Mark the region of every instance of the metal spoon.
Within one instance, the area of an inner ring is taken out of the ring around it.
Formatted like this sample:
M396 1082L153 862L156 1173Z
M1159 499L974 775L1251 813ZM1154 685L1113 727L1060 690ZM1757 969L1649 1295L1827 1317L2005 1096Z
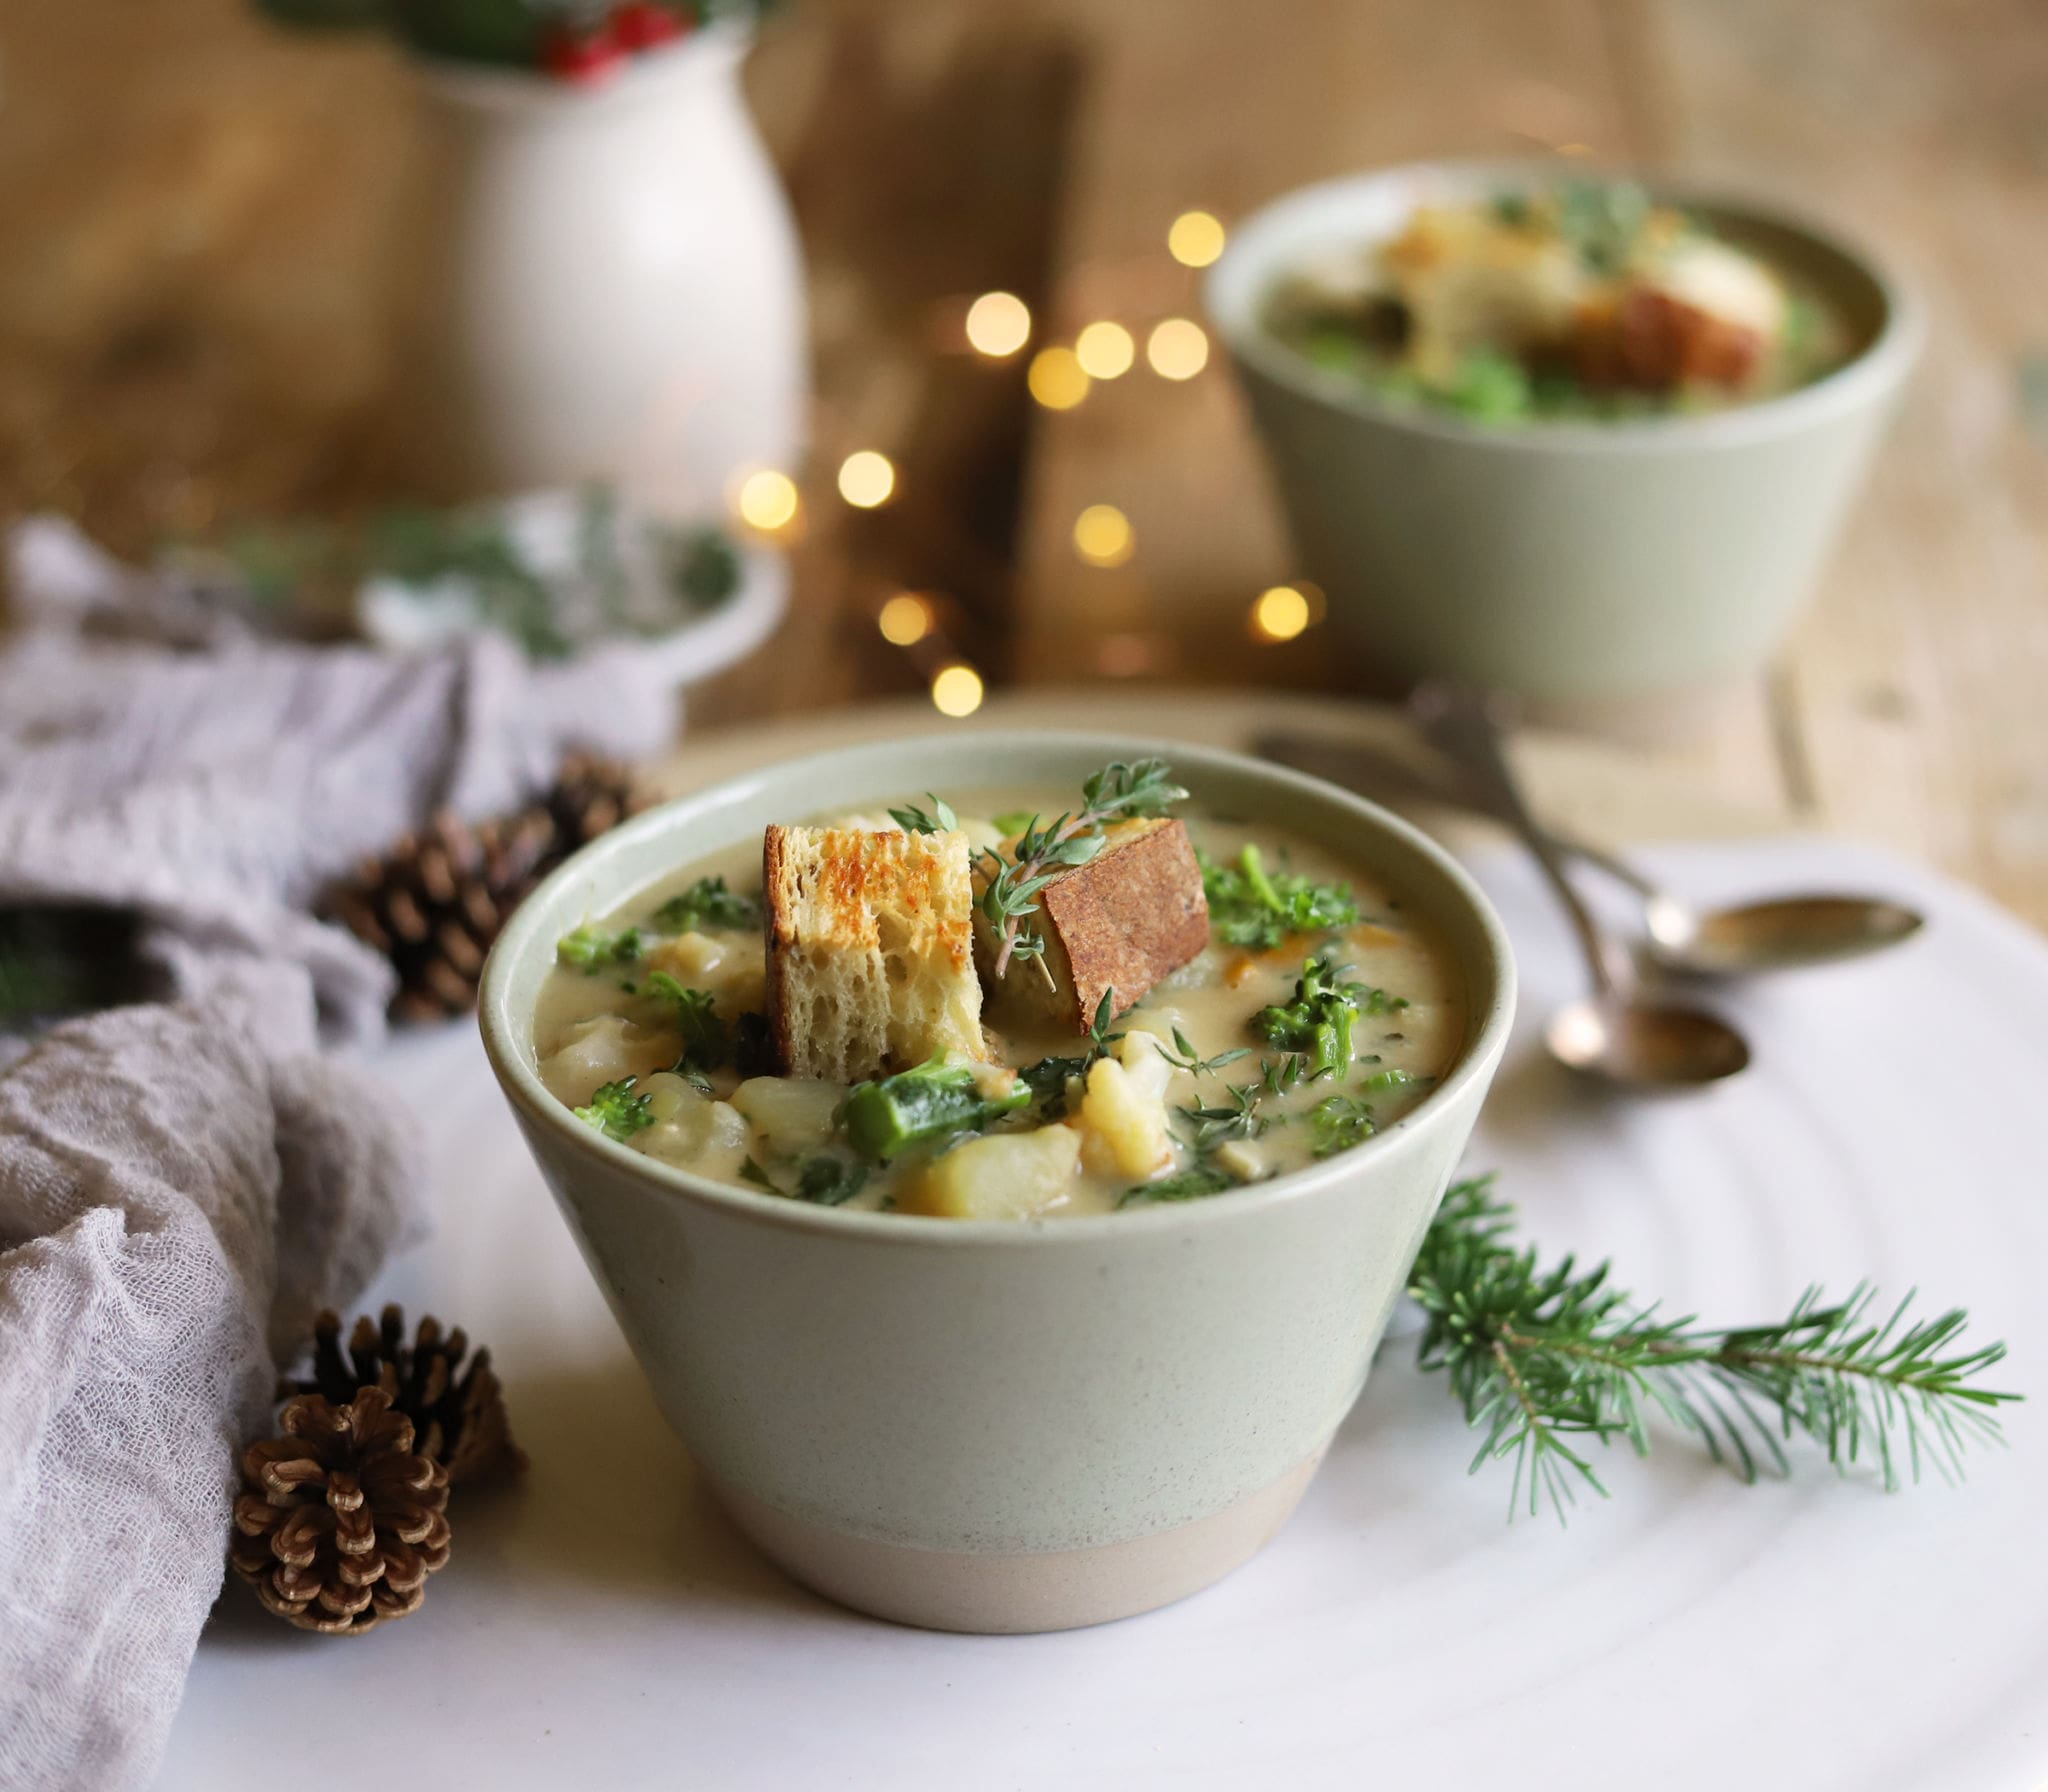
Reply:
M1663 971L1695 978L1735 977L1849 959L1893 946L1914 935L1924 923L1920 913L1889 899L1850 893L1808 893L1698 911L1651 880L1635 866L1613 852L1552 827L1545 830L1557 847L1640 896L1651 957ZM1495 812L1451 767L1441 776L1411 764L1399 754L1367 744L1294 735L1283 731L1261 736L1254 747L1263 756L1355 786L1369 784L1447 806Z
M1703 1085L1740 1073L1751 1061L1747 1042L1730 1025L1705 1011L1646 998L1636 986L1632 962L1625 948L1606 933L1567 876L1562 850L1530 812L1502 747L1498 724L1484 695L1446 687L1432 687L1417 695L1413 712L1428 738L1483 786L1495 808L1527 843L1572 922L1587 963L1593 993L1558 1010L1548 1025L1545 1042L1554 1057L1571 1068L1627 1087L1670 1088Z

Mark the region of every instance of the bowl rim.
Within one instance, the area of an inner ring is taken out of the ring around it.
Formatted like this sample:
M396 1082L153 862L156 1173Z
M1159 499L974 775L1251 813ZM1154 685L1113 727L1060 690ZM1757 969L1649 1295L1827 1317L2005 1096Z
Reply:
M1339 413L1424 435L1512 452L1632 453L1735 447L1792 434L1889 397L1916 362L1925 333L1925 308L1892 263L1862 240L1778 199L1719 185L1575 160L1569 164L1524 158L1452 158L1407 162L1341 175L1291 189L1263 203L1232 228L1223 255L1207 270L1201 290L1204 315L1239 363L1297 396ZM1258 323L1258 305L1285 252L1272 242L1299 215L1356 204L1426 181L1535 186L1567 178L1632 181L1656 196L1792 235L1853 268L1872 284L1884 309L1881 325L1861 351L1835 370L1795 390L1720 411L1618 420L1534 420L1509 426L1474 421L1434 407L1391 403L1358 384L1324 372L1274 340Z
M929 755L932 736L903 736L800 756L740 773L635 816L570 856L520 903L492 946L480 980L478 1018L488 1061L507 1099L528 1124L539 1123L571 1151L632 1175L651 1188L701 1201L736 1219L875 1242L919 1243L952 1248L1000 1243L1006 1248L1081 1246L1151 1230L1255 1216L1343 1180L1455 1106L1456 1096L1492 1075L1513 1022L1517 988L1516 962L1503 923L1476 881L1444 848L1409 822L1339 786L1247 755L1190 743L1067 730L976 730L975 745L1065 749L1096 762L1158 754L1181 766L1251 776L1292 791L1386 835L1442 878L1485 942L1490 963L1473 968L1474 1003L1484 1002L1453 1070L1400 1120L1344 1153L1210 1200L1141 1206L1080 1219L974 1220L818 1206L712 1179L636 1152L587 1126L544 1087L522 1048L533 1016L511 1011L510 990L515 964L554 940L542 934L540 917L552 892L587 875L592 862L622 854L638 840L687 827L696 816L775 784L802 786L808 773L842 766L849 757L880 759L912 749Z

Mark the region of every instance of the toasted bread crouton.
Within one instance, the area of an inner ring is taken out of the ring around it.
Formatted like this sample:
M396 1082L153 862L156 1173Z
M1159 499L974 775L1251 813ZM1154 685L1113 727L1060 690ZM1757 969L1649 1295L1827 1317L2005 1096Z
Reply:
M1192 960L1208 942L1209 924L1201 872L1183 821L1152 817L1111 825L1103 849L1088 863L1056 873L1040 893L1033 924L1047 941L1042 964L1013 959L1003 979L1002 1000L1081 1033L1087 1032L1105 991L1114 988L1113 1013L1124 1013L1166 975ZM998 938L991 924L977 914L977 942L985 974L992 975Z
M940 1053L981 1058L980 987L972 959L972 889L967 838L960 832L920 834L770 826L764 840L768 1013L777 1065L783 1074L850 1083L906 1069Z

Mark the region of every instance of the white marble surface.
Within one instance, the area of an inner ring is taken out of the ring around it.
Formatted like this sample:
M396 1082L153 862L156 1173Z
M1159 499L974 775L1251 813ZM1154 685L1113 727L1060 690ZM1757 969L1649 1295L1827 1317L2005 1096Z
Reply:
M2010 1412L2010 1449L1978 1457L1970 1482L1887 1497L1800 1451L1792 1480L1744 1488L1666 1433L1648 1463L1608 1453L1609 1500L1583 1504L1566 1530L1548 1518L1504 1523L1506 1471L1464 1474L1475 1441L1396 1336L1294 1522L1251 1567L1180 1607L1088 1632L989 1640L914 1632L855 1617L792 1587L757 1559L698 1491L505 1114L471 1031L457 1027L389 1050L382 1064L434 1125L438 1231L374 1292L460 1320L494 1347L533 1467L521 1486L457 1496L455 1556L417 1617L352 1643L289 1632L231 1587L202 1643L160 1785L213 1792L275 1784L277 1751L410 1763L408 1784L524 1788L1090 1788L1514 1784L1518 1792L1624 1784L1680 1792L1795 1785L1808 1792L2000 1792L2048 1780L2048 1441L2038 1404ZM2048 947L1972 895L1911 866L1837 844L1778 840L1646 855L1688 892L1861 883L1924 901L1936 918L1923 936L1885 961L1808 973L1729 997L1758 1047L1751 1075L1700 1097L1643 1103L1603 1097L1547 1065L1534 1038L1545 1010L1575 984L1565 936L1519 862L1482 863L1524 959L1524 1018L1470 1162L1494 1168L1544 1244L1615 1255L1623 1284L1725 1323L1778 1316L1811 1277L1921 1287L2013 1345L1998 1384L2048 1396L2048 1318L2036 1292L2048 1250L2048 1154L2038 1128L2048 1076Z

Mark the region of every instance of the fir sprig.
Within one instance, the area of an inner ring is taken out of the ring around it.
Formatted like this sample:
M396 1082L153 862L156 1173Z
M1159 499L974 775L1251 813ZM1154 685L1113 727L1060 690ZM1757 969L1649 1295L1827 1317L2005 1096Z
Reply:
M1043 827L1035 815L1019 833L1009 858L986 848L992 872L977 904L998 935L992 978L1000 982L1013 959L1043 959L1046 942L1032 920L1038 911L1038 895L1062 871L1089 863L1106 845L1105 828L1113 822L1159 815L1189 793L1173 782L1166 762L1153 758L1129 763L1114 762L1084 781L1082 806Z
M1956 1350L1967 1319L1960 1309L1908 1321L1911 1294L1884 1318L1867 1283L1832 1305L1810 1288L1781 1323L1729 1330L1700 1327L1692 1317L1666 1319L1609 1284L1607 1263L1581 1273L1570 1256L1547 1268L1507 1241L1513 1214L1484 1177L1453 1186L1425 1239L1408 1290L1428 1317L1418 1356L1422 1368L1445 1371L1471 1425L1485 1435L1472 1465L1512 1460L1511 1510L1551 1503L1562 1520L1581 1486L1607 1493L1583 1446L1625 1439L1639 1455L1648 1453L1650 1419L1658 1415L1693 1435L1746 1480L1757 1478L1761 1458L1781 1474L1790 1466L1783 1444L1798 1433L1818 1443L1838 1470L1872 1459L1887 1490L1920 1476L1924 1461L1953 1481L1966 1448L1999 1440L1998 1406L2021 1397L1975 1385L2006 1354L2002 1343Z

